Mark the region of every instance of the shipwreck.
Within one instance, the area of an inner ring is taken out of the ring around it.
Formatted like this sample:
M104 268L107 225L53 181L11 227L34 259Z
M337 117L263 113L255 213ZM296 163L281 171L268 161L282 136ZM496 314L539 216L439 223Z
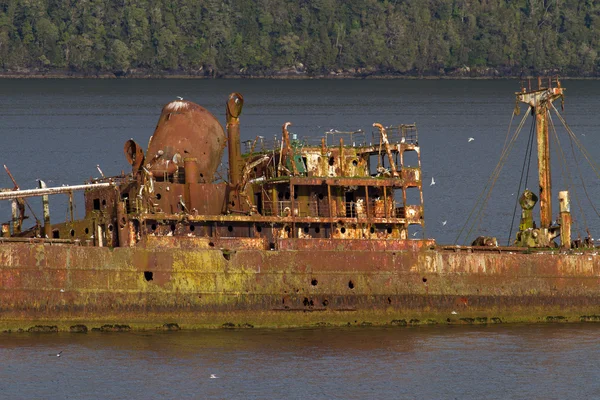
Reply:
M376 122L363 131L342 132L331 130L318 139L298 137L290 131L291 122L285 122L280 130L242 143L239 136L244 97L234 92L226 102L226 128L207 110L191 101L177 100L165 105L146 150L133 140L126 140L123 150L132 170L119 176L101 177L81 186L47 187L41 180L37 189L22 190L17 186L0 191L0 200L12 201L12 219L2 224L0 243L0 329L5 330L155 329L215 327L279 327L325 325L405 325L600 320L600 263L592 239L572 239L569 192L559 192L560 217L553 218L548 119L555 100L563 98L564 90L556 78L516 93L517 103L528 107L520 127L531 114L536 124L539 192L524 191L520 198L521 222L511 244L501 247L495 237L471 238L472 245L440 245L425 236L423 182L418 132L415 124L386 125ZM68 194L72 209L66 221L51 223L49 195ZM44 218L25 229L28 197L42 196ZM72 212L73 192L84 191L85 217L77 220ZM533 208L540 198L540 223L534 221ZM227 172L219 170L227 147Z

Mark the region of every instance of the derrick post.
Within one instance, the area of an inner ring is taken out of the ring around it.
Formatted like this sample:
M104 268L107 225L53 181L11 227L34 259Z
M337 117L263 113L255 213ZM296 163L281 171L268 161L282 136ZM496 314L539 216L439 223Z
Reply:
M551 183L550 147L548 133L548 104L546 103L535 108L537 146L538 157L539 192L540 204L540 228L548 228L552 223L552 208Z
M560 82L557 79L557 87L543 88L540 81L538 90L526 92L525 89L516 93L516 101L525 103L529 105L535 118L536 126L538 161L539 194L540 204L540 228L549 228L552 223L551 175L550 160L550 147L548 133L549 109L553 101L563 96L564 89L560 86Z
M569 191L560 191L559 194L560 220L560 228L561 244L561 248L566 249L571 249L571 223L572 221L570 211L570 206Z

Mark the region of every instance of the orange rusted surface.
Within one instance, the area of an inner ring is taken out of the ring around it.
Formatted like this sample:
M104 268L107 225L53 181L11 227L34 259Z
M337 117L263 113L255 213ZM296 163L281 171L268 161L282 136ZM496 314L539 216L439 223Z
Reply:
M180 99L165 105L146 153L131 139L123 146L132 173L98 179L90 186L72 188L85 190L85 218L54 223L45 231L41 225L21 230L25 211L17 192L6 195L15 202L14 226L3 225L0 241L0 329L27 329L32 323L55 324L66 331L74 321L95 327L103 323L131 325L142 330L172 321L184 327L285 326L368 324L414 325L424 323L475 323L523 321L600 320L600 263L588 240L576 254L566 242L561 249L531 249L527 247L498 247L495 237L478 237L471 246L438 247L433 239L412 239L425 228L419 141L415 125L385 126L375 121L376 131L326 132L323 139L314 143L297 137L286 122L272 144L261 135L250 142L245 155L241 152L240 125L243 97L233 92L227 103L227 138L229 149L229 173L217 171L227 139L219 121L201 106ZM539 231L546 235L543 244L550 245L556 227L534 230L530 213L523 213L520 237L535 244ZM416 152L417 165L404 165L405 152ZM570 222L569 209L565 206L561 219ZM409 203L407 189L419 191ZM53 193L52 187L38 193ZM72 193L68 187L59 192Z

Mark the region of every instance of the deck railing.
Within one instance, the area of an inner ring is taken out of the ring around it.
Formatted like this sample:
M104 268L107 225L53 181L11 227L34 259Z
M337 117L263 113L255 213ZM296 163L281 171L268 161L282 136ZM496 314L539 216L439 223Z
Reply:
M343 139L344 147L365 147L378 146L380 142L380 134L378 130L372 131L370 135L366 132L362 130L350 131L341 131L334 129L324 132L324 136L310 137L302 137L300 140L297 135L293 133L290 140L293 147L313 147L320 146L322 138L325 137L325 145L329 147L334 146L339 146L340 138ZM418 145L418 137L416 125L412 124L403 124L386 127L389 144L408 143ZM281 137L275 136L270 138L262 136L258 136L254 139L243 142L244 148L244 153L262 153L275 151L276 152L280 151L282 142Z
M404 207L396 207L394 201L387 200L387 214L384 199L375 199L369 201L369 208L363 200L346 202L332 202L330 207L327 201L293 201L289 200L264 202L261 209L261 214L265 216L293 217L312 217L357 218L361 219L372 218L405 218Z

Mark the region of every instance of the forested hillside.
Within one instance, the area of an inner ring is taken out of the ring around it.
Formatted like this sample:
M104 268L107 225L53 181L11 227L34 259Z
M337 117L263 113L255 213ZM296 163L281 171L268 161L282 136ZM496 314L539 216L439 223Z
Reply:
M574 76L599 76L600 25L600 1L590 0L256 0L0 0L0 71L26 74L50 71L85 74L112 73L123 75L174 73L206 76L241 75L263 76L304 74L309 75L337 74L362 76L368 74L411 75L516 75L534 73L557 73Z

